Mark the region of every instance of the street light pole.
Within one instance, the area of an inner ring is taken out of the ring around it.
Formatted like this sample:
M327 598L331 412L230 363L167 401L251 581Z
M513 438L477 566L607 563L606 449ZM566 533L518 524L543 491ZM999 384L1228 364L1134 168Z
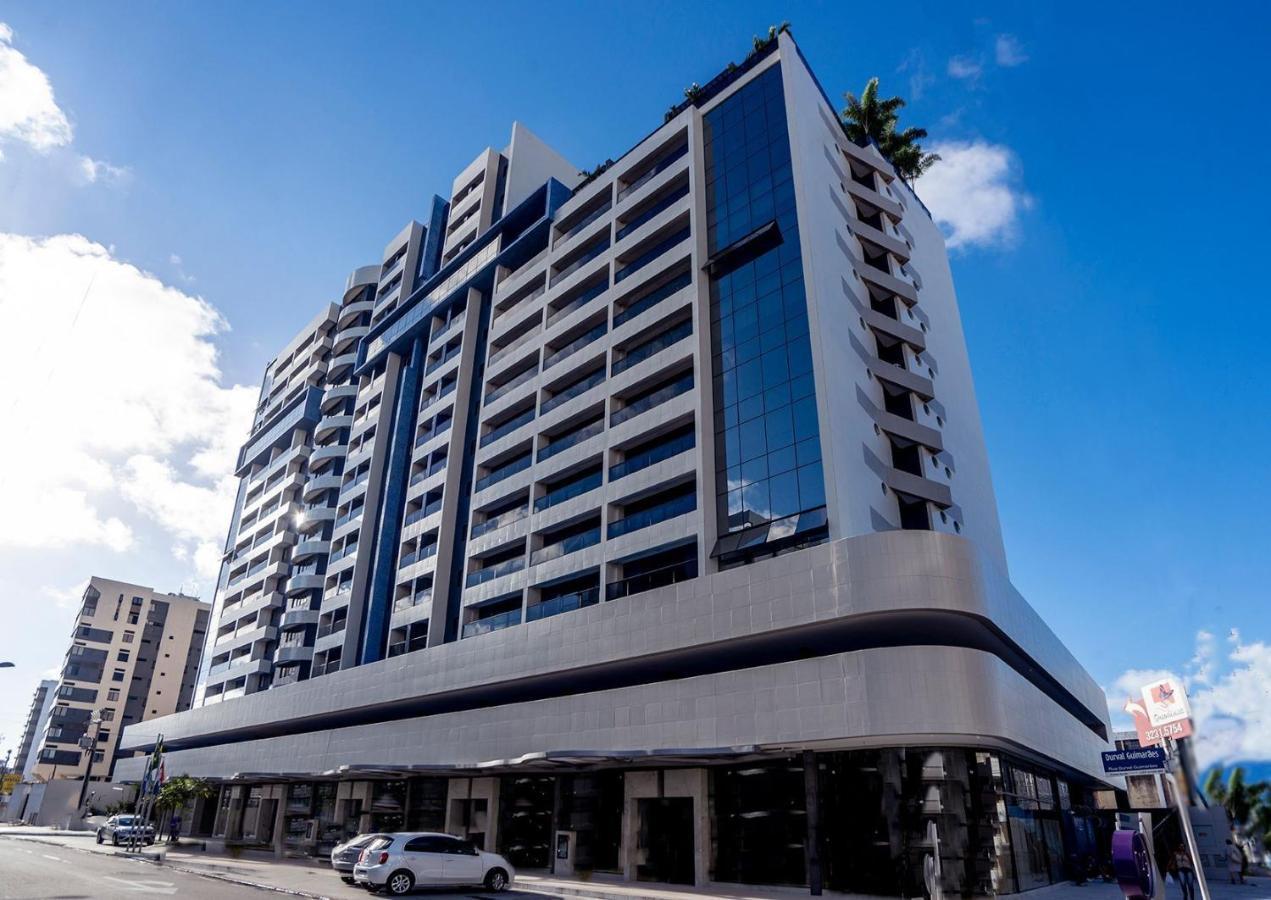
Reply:
M99 732L104 717L101 710L96 710L90 720L94 727L91 739L86 735L80 738L79 746L88 752L88 757L76 811L80 814L81 821L85 818L83 809L91 774Z

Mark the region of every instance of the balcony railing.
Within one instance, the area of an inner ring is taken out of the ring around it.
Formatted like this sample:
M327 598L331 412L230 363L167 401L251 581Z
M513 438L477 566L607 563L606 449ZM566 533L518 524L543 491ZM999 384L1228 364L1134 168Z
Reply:
M613 282L617 283L632 275L661 255L688 238L691 232L689 226L685 227L657 243L623 266L615 271Z
M526 622L533 621L554 616L566 612L594 605L600 601L600 593L599 588L591 588L581 591L559 596L529 607L526 611Z
M620 240L648 222L689 194L688 184L684 184L681 188L670 193L629 221L617 231L616 240Z
M548 321L549 325L564 316L584 306L607 291L609 286L607 277L595 285L579 294L563 306L548 313Z
M497 516L487 519L483 522L474 524L469 536L474 539L480 536L526 518L529 514L529 508L528 504L506 511Z
M686 320L654 338L632 348L623 358L612 361L612 371L614 375L626 370L676 343L692 334L692 320Z
M693 376L691 372L681 378L613 412L610 418L610 425L616 426L691 390L693 386Z
M470 572L465 583L467 587L472 587L486 582L524 569L525 565L525 557L516 557L494 565Z
M603 418L591 424L555 439L549 444L538 451L537 459L541 462L561 452L602 433L604 429L604 423Z
M538 375L539 370L537 364L527 369L510 380L488 391L483 399L486 405L491 404L515 388L526 383Z
M525 455L494 470L476 482L474 490L479 492L530 467L532 460L532 454L526 453Z
M551 282L553 286L569 276L591 261L607 251L610 246L610 240L607 232L603 237L587 249L577 258L562 269L558 270L552 277Z
M513 432L534 419L536 414L535 407L531 407L509 420L503 423L482 436L479 442L479 447L484 447Z
M579 396L605 381L606 376L603 367L591 375L568 387L546 400L542 402L540 414L545 415L562 404Z
M621 462L610 467L609 476L611 482L649 467L695 447L695 434L689 433L638 453L629 456Z
M393 612L399 612L416 607L431 601L433 596L433 589L426 589L405 597L398 598L394 603Z
M614 315L613 324L615 329L626 322L661 302L691 284L692 278L690 273L685 272L636 301Z
M566 345L547 356L543 361L542 368L545 370L591 344L608 332L607 322L601 322Z
M498 348L488 356L486 363L487 370L517 349L523 346L532 338L542 330L541 324L535 324L503 346Z
M462 638L467 638L513 626L521 623L521 612L519 608L496 615L471 621L465 624L462 631Z
M601 541L601 530L598 526L593 529L573 535L558 542L544 546L531 554L530 564L535 565L557 559L597 544Z
M556 489L536 499L534 503L535 512L539 512L600 487L603 482L603 476L601 472L597 472L584 478Z
M409 526L418 522L437 512L441 509L443 498L438 498L420 509L407 514L404 519L403 526Z
M619 201L625 198L664 171L688 153L688 145L685 143L656 162L648 171L619 191L618 196Z
M643 510L608 524L608 538L615 538L653 525L690 512L697 508L696 493L674 498Z
M666 586L697 577L697 560L688 560L679 563L629 577L607 585L606 590L607 599L612 600Z
M418 562L428 559L436 555L438 548L438 543L433 543L423 547L418 551L402 556L398 565L398 569L400 570Z
M585 216L568 230L558 235L553 242L553 248L559 244L577 234L589 225L607 213L613 207L611 202L607 201Z

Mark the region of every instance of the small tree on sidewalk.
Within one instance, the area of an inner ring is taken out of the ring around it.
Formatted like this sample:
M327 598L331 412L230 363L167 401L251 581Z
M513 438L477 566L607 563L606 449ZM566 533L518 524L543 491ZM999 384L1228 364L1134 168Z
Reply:
M157 795L155 805L160 814L160 832L166 826L172 813L182 810L199 799L210 799L215 796L216 790L209 782L186 774L173 777L164 782Z

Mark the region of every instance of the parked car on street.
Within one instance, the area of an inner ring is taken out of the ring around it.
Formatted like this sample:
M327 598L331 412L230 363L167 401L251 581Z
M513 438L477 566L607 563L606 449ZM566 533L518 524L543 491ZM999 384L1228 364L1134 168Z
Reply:
M109 840L116 846L133 840L140 839L146 844L152 844L155 840L155 828L151 825L145 824L141 817L132 815L116 815L110 817L96 832L96 843L101 844Z
M374 840L387 835L375 833L360 834L336 846L331 852L330 858L333 869L338 873L343 881L348 884L354 884L353 870L360 857L362 851Z
M354 869L354 881L374 892L384 891L393 895L403 895L420 886L463 885L481 886L492 891L505 891L515 877L515 870L502 855L479 850L471 841L440 833L412 832L381 835L367 845Z

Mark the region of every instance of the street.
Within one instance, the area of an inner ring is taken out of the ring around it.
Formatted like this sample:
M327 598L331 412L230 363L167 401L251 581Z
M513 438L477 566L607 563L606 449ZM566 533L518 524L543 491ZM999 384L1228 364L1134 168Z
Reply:
M191 900L218 900L258 893L266 895L282 890L342 900L367 898L365 890L345 885L327 868L315 861L312 865L273 865L222 858L191 862L188 867L206 868L206 875L189 872L184 858L177 867L129 858L107 847L99 847L86 837L43 838L4 835L0 837L0 900L109 900L147 895L177 896ZM419 890L413 895L438 900L484 898L496 896L479 890ZM497 895L512 900L537 896L514 890ZM244 882L261 883L269 887L253 887Z

